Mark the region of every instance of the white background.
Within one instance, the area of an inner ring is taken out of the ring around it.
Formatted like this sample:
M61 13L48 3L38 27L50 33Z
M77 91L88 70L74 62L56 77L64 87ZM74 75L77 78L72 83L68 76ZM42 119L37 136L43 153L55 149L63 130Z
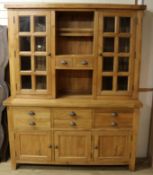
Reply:
M140 87L145 88L153 88L153 0L145 0L145 4L147 5L147 11L145 12L143 28L143 37L142 56L141 77L140 83ZM141 114L139 131L138 136L137 156L140 157L144 157L147 155L148 141L150 122L151 113L152 99L152 92L145 92L140 94L140 98L143 103L143 107L141 110ZM45 2L62 3L66 2L73 3L115 3L130 4L134 4L135 0L23 0L11 0L0 0L0 24L3 25L7 25L7 13L6 9L4 9L3 3L7 3L10 2L12 3L19 2L23 3L30 2L28 3L35 2Z

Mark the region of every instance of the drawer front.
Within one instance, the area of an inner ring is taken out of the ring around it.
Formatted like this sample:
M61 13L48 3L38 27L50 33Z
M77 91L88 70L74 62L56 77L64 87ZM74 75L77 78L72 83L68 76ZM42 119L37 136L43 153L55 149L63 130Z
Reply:
M93 58L77 58L73 60L75 67L88 68L93 68Z
M133 113L131 112L123 112L119 111L121 112L111 111L113 112L95 112L94 119L94 127L97 128L105 128L109 127L114 128L131 128L132 126L133 117Z
M35 108L29 107L27 108L14 108L13 110L14 126L15 129L27 129L25 128L32 129L41 129L41 128L45 129L49 129L51 127L50 116L50 110L45 108Z
M72 67L72 61L73 63L72 58L56 58L56 68L62 68L66 67L64 68Z
M90 129L92 124L91 125L92 119L91 121L92 111L90 110L86 110L70 109L61 109L63 110L59 109L60 110L56 109L55 111L54 109L54 127L57 128L69 128L73 129L72 128L76 129L79 128L86 129Z
M66 129L91 129L91 120L87 121L89 120L54 120L54 128L59 129L61 128Z

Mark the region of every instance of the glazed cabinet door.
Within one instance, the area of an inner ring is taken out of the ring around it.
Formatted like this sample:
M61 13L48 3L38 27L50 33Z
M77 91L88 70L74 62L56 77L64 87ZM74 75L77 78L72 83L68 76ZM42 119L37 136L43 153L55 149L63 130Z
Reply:
M73 160L74 164L76 162L87 162L90 160L91 150L91 137L90 132L82 131L76 131L78 132L72 131L56 131L54 136L55 142L55 161L62 162L72 163Z
M26 131L20 132L22 131L15 133L15 147L16 157L17 161L30 162L37 162L46 163L50 161L51 161L51 156L52 156L51 152L52 152L51 140L51 136L49 132L42 132Z
M109 130L107 131L98 131L94 133L94 142L93 146L94 152L94 159L96 162L100 162L109 164L119 163L124 164L128 163L130 158L131 142L131 132L127 130Z
M133 77L134 77L133 72L134 68L135 48L135 38L136 22L136 18L135 13L131 12L101 12L99 15L99 48L98 67L98 95L132 95Z
M51 19L51 15L52 15L51 11L45 11L47 10L41 11L29 11L19 11L16 13L15 20L16 24L15 26L16 40L14 64L16 68L16 82L17 94L24 94L51 95L51 50L52 52L51 38L53 38L51 30L52 30L51 25L52 20Z

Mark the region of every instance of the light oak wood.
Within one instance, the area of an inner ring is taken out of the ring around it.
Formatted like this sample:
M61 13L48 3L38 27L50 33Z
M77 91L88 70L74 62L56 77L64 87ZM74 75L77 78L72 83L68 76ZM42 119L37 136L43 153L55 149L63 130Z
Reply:
M29 4L6 4L5 7L8 8L9 28L9 45L11 92L11 97L4 101L4 105L8 107L8 117L10 148L12 169L16 169L17 164L27 163L32 164L95 165L128 165L130 170L134 171L135 169L137 135L138 131L139 111L142 105L138 98L140 70L141 55L142 25L143 12L147 7L143 5L85 4L64 4L33 3Z
M29 132L31 131L24 132L26 131L22 132L21 131L15 133L15 143L16 159L19 160L27 161L30 159L31 162L49 162L51 159L51 151L52 147L51 146L51 142L50 133L46 132Z
M91 153L90 155L91 149L91 136L90 132L85 131L72 132L74 131L68 132L64 131L55 131L55 136L54 134L55 140L55 161L64 162L88 162L91 158Z
M6 5L5 3L5 8L11 9L16 8L14 9L33 8L46 8L69 9L98 9L96 8L103 9L120 9L137 10L145 10L146 8L146 6L144 5L127 5L111 4L86 4L88 3L84 4L78 4L72 3L74 4L67 3L63 4L59 3L58 4L42 3L37 3L23 4L25 5L17 3L15 4L16 3L10 4L12 3L7 3Z
M111 163L116 161L119 162L128 163L130 159L130 150L131 142L130 131L126 130L110 130L108 131L104 131L96 132L93 134L94 140L94 160L99 162L99 161ZM108 148L109 146L109 150Z
M50 129L51 125L50 118L51 116L50 111L49 109L39 108L30 107L32 108L26 108L16 107L18 108L13 108L13 113L12 111L14 118L14 129L16 130L20 129L21 130L39 130L43 129L45 130Z
M129 112L123 111L120 112L116 111L108 112L104 112L100 111L100 112L96 110L95 112L94 119L94 127L97 128L132 128L132 126L133 114Z

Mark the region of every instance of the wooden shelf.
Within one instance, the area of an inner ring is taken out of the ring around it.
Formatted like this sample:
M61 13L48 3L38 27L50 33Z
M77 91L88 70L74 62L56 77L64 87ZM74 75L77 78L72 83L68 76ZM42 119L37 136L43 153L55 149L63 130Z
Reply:
M91 28L61 28L57 30L59 34L59 36L86 36L84 37L89 36L93 36L93 29Z

